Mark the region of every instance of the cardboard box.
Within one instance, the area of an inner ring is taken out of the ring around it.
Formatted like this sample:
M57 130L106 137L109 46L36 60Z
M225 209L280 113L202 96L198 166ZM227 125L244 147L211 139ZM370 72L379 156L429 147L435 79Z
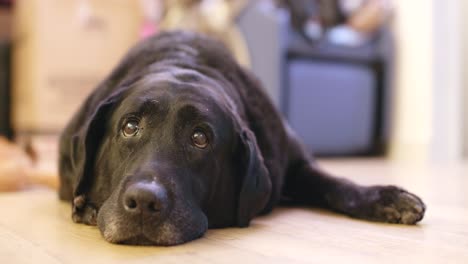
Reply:
M131 46L137 42L139 30L142 23L142 17L139 1L119 0L89 0L85 1L43 0L17 0L15 4L14 19L15 25L13 59L13 127L18 134L31 133L56 133L60 132L87 96L109 73Z

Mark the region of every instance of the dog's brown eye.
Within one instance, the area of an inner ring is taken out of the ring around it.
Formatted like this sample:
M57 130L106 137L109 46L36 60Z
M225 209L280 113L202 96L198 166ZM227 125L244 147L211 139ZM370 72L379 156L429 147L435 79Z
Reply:
M192 135L191 140L192 138L192 143L197 147L203 149L207 147L208 143L208 139L206 135L206 134L201 131L195 131Z
M139 124L137 121L133 120L125 123L122 129L122 132L125 137L132 137L136 135L139 131Z

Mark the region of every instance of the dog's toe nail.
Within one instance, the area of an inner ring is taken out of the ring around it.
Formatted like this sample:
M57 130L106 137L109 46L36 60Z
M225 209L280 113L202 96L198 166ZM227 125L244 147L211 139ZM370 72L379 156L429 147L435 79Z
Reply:
M392 207L385 207L382 209L382 213L383 211L385 221L390 223L394 223L398 222L401 217L401 215L399 211Z
M415 206L414 204L414 209L418 214L423 212L424 210L423 206L416 204Z
M81 223L82 220L80 216L76 214L72 214L72 218L73 222L77 223Z
M80 196L75 197L73 201L73 205L77 208L80 209L84 207L86 203L86 200L84 196L82 195L78 195Z
M96 225L97 223L97 210L93 209L89 217L89 220L88 221L90 225Z
M402 214L401 223L406 224L415 224L420 218L421 217L417 214L412 213L408 212L406 212Z

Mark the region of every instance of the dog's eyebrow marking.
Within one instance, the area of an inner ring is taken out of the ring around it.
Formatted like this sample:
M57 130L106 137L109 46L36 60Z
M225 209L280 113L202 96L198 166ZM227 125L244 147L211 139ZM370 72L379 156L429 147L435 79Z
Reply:
M139 112L146 113L151 111L152 110L157 110L160 106L160 101L158 100L144 100L142 104L139 109Z
M199 119L209 119L209 109L207 108L200 108L192 104L185 104L177 110L177 116L182 119L192 120Z
M177 85L182 84L191 84L198 83L203 81L209 83L213 83L212 79L199 71L189 68L172 66L162 65L156 65L153 69L143 80L142 82L151 84L157 82L163 82Z
M150 98L150 96L142 96L133 107L133 110L129 110L129 111L143 115L150 113L155 113L159 115L163 115L166 110L169 103L167 98L164 96L159 97L158 99Z

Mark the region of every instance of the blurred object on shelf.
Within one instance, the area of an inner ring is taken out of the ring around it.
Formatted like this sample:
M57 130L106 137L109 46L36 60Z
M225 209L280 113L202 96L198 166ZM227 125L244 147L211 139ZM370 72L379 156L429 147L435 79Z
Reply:
M343 12L349 13L349 17L347 21L347 24L354 29L362 33L366 33L371 34L375 32L380 28L387 22L388 22L393 12L393 8L391 0L361 0L362 3L356 8L351 8ZM341 1L344 2L356 2L356 0ZM342 9L346 9L343 6Z
M332 28L328 30L327 34L327 38L330 43L337 45L352 47L358 47L370 41L370 35L362 32L358 31L346 24L342 24L344 25L339 25Z
M34 140L27 143L37 156L37 161L32 160L29 153L21 148L21 144L16 144L11 142L4 138L0 137L0 192L7 192L24 190L38 186L46 187L54 189L58 189L57 156L57 137L47 137L35 138Z
M10 7L0 5L0 41L2 40L11 39L12 25L12 11Z
M31 184L38 185L47 186L54 189L58 188L58 145L59 135L35 135L23 138L19 137L15 138L18 145L23 147L33 163L33 167L29 175L29 181Z
M14 1L15 0L0 0L0 7L11 7Z
M166 0L164 3L165 13L160 24L161 29L167 30L180 29L191 30L208 34L215 37L224 42L233 53L240 64L246 66L250 66L250 58L248 49L241 33L235 24L238 17L242 12L250 3L256 1L240 0Z
M164 9L163 0L140 0L141 7L143 16L143 24L140 30L140 38L143 39L151 36L159 32L159 24L163 16Z
M332 27L344 22L345 19L339 7L339 0L277 0L280 6L284 7L289 11L291 18L291 23L294 28L305 36L311 39L318 39L322 37L322 33ZM311 28L315 29L312 32Z
M141 7L137 1L117 0L80 0L74 1L52 0L19 0L15 2L14 14L15 30L14 34L15 44L13 51L12 105L13 116L12 121L14 130L22 135L29 134L54 134L59 133L85 98L110 71L134 43L138 41L138 35L142 24Z
M10 142L4 138L0 137L0 192L13 191L21 190L26 187L29 183L28 176L32 168L32 163L27 154L23 151L16 145Z
M351 46L355 47L369 42L374 34L388 21L392 13L392 7L391 0L286 0L277 0L280 6L286 7L289 11L291 15L291 22L294 28L305 37L312 41L316 41L325 37L332 43L338 45Z

